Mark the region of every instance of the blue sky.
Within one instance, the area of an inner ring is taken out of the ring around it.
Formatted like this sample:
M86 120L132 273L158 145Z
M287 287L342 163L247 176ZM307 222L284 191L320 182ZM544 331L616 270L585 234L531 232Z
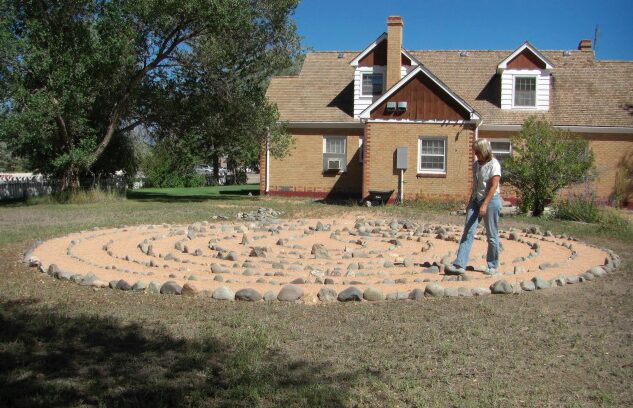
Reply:
M596 24L600 31L596 51L597 58L609 60L633 60L633 0L551 0L547 1L487 0L478 1L444 0L302 0L295 14L299 34L303 37L303 45L319 51L334 50L362 50L379 35L386 30L386 20L388 15L401 15L404 22L404 48L413 50L426 49L432 50L445 49L456 50L477 49L513 50L527 40L541 50L558 50L575 49L581 39L593 39Z

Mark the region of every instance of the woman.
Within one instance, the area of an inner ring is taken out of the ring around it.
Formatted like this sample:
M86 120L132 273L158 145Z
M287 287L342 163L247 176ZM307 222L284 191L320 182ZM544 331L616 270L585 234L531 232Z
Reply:
M452 265L446 265L445 272L449 274L463 274L467 265L475 233L479 222L483 220L487 236L487 253L486 257L487 267L484 273L489 274L495 274L499 266L499 247L498 224L500 211L502 204L500 196L499 182L501 174L501 167L498 161L493 157L489 140L479 139L472 145L477 159L473 164L473 188L467 208L466 221L457 256Z

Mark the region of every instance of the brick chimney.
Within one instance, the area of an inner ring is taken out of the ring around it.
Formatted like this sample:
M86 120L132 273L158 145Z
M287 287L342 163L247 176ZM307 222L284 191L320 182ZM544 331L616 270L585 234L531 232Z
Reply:
M398 16L389 16L387 19L388 36L387 41L387 63L386 90L390 89L393 85L401 79L401 50L402 46L403 24L402 17Z
M589 39L582 39L579 44L578 46L578 50L583 51L591 51L592 49L592 41Z

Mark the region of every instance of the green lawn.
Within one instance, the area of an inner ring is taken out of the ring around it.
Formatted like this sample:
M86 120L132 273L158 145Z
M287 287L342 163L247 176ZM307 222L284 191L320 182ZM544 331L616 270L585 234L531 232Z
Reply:
M128 191L127 196L128 199L142 200L163 200L167 201L188 200L195 201L213 199L234 199L243 198L249 195L255 196L259 194L259 184L248 184L246 185L214 186L207 187L185 188L148 188L132 190Z
M538 224L557 233L566 232L590 243L611 248L621 255L625 264L619 271L593 282L518 295L426 300L422 302L395 302L327 305L222 303L203 299L94 289L52 279L20 263L22 253L34 240L97 226L147 223L211 221L214 214L234 219L236 213L264 206L284 211L284 217L332 217L353 211L370 218L411 218L421 222L463 223L462 217L451 216L444 209L425 206L366 208L354 205L327 205L306 200L274 199L256 196L185 191L148 191L154 198L131 197L117 202L67 205L0 205L0 394L0 407L96 406L175 407L305 407L487 406L510 407L541 406L633 406L633 241L625 235L607 233L600 226L521 217L501 219L502 228ZM173 198L208 196L212 199Z

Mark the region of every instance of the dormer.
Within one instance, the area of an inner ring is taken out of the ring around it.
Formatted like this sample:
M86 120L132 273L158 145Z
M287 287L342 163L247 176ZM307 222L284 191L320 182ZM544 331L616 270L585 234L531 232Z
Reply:
M552 63L527 41L497 65L497 72L501 78L501 109L510 110L539 111L549 111L550 81L551 71L554 67Z
M390 16L387 21L388 32L382 34L364 50L353 59L349 64L355 67L354 84L354 117L358 118L360 113L385 93L388 89L405 76L414 68L419 65L418 61L402 48L402 33L403 25L402 18L398 16Z

